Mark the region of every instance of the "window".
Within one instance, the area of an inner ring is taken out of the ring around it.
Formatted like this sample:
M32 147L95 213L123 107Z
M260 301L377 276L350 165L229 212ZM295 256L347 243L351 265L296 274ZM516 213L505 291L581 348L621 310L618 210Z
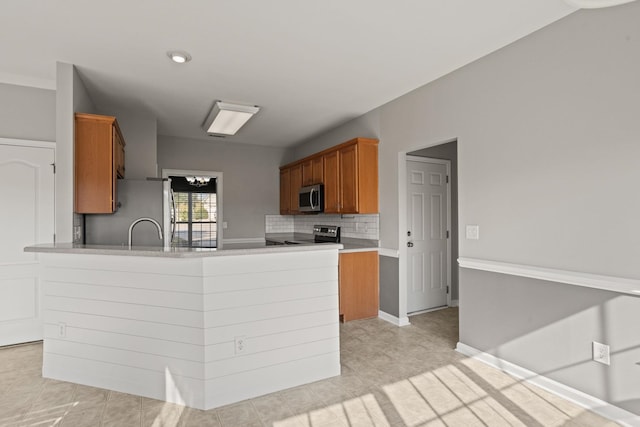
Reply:
M217 247L217 198L215 186L215 179L212 179L209 185L198 187L190 186L183 177L171 177L175 209L172 220L176 222L172 245L183 247L192 247L213 248Z

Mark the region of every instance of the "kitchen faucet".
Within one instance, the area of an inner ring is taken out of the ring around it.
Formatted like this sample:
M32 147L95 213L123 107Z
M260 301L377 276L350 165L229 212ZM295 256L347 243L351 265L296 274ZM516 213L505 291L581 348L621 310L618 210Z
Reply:
M128 245L130 249L132 245L132 233L133 229L137 224L141 222L146 221L153 223L156 227L158 231L158 235L160 240L162 241L163 240L163 236L162 229L159 223L155 220L151 218L146 217L142 217L133 221L130 226L128 232Z

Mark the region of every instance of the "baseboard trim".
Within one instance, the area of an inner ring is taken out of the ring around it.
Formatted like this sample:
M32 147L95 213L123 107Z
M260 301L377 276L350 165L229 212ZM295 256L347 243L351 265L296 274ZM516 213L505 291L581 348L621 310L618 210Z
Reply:
M399 258L399 252L397 249L381 248L381 246L378 250L380 256L383 256L395 258Z
M452 299L451 302L450 307L459 307L459 300L457 299Z
M394 316L382 311L379 311L378 317L381 319L400 327L410 325L409 319L406 316L401 318Z
M547 391L572 402L601 416L625 426L632 427L640 426L640 416L613 405L607 402L570 387L551 379L487 353L481 351L458 341L456 351L500 370L527 383L535 385Z

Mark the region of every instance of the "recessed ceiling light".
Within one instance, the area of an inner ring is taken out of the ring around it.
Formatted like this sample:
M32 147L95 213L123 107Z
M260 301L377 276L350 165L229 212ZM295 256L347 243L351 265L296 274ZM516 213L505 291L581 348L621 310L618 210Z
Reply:
M189 62L192 58L190 54L184 51L170 51L166 53L168 56L173 62L181 64L184 63Z

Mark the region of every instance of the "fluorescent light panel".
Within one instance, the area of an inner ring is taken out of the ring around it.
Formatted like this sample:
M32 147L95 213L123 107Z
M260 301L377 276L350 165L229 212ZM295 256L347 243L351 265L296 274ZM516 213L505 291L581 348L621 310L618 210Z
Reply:
M235 135L240 128L255 114L259 111L259 107L255 106L248 106L228 103L220 101L216 101L212 109L203 126L207 133L225 135Z

